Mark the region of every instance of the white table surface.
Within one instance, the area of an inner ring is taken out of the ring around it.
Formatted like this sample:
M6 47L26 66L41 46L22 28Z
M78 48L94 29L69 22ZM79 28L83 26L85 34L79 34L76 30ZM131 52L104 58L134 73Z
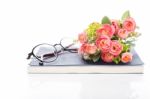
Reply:
M67 74L59 75L61 74L56 74L50 75L52 74L40 75L42 74L37 75L31 74L33 75L28 75L29 84L28 87L28 94L31 99L50 99L48 98L58 99L105 99L145 99L148 97L149 97L150 88L149 86L149 82L147 82L146 76L141 74L108 74Z
M20 65L22 64L21 62L19 66L11 65L13 68L8 69L6 74L6 70L1 72L1 76L0 89L2 94L0 96L4 99L11 99L9 98L18 99L148 99L150 96L150 76L149 78L150 73L150 69L147 63L144 68L145 69L144 74L28 74L26 70L27 70L27 64L26 66ZM13 69L15 68L13 67L18 68L19 69Z
M0 63L0 99L150 99L150 56L150 48L149 44L150 40L150 32L149 28L150 20L149 10L150 8L148 0L0 0ZM75 37L86 28L88 24L94 21L100 21L103 16L107 15L113 18L120 18L122 13L126 10L130 10L132 15L135 19L137 23L140 27L140 31L142 35L137 43L136 49L142 59L145 63L144 68L145 69L144 74L27 74L27 68L29 61L26 60L27 55L31 50L34 45L41 43L55 43L59 41L61 37L67 36L71 36Z

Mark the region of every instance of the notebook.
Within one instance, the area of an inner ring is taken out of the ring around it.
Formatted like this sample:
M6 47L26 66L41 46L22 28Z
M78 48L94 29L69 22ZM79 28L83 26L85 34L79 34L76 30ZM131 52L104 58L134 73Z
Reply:
M133 59L132 62L128 63L121 63L117 64L113 63L106 63L101 60L100 60L97 62L87 61L85 60L77 53L63 52L63 54L59 55L57 59L53 62L48 63L44 63L43 66L39 65L39 61L37 59L33 58L30 63L28 69L28 73L143 73L144 69L144 64L135 50L132 51L133 55Z

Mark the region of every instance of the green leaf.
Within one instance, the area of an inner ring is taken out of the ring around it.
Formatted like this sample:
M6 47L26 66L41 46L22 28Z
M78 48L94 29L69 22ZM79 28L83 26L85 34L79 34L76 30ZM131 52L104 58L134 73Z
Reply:
M88 54L84 54L82 57L86 60L90 60L90 56Z
M119 63L121 59L120 60L120 56L119 56L115 58L114 57L113 62L115 62L117 65Z
M110 39L113 40L118 40L119 38L119 37L115 35Z
M121 20L122 18L122 22L123 21L128 18L130 17L130 13L128 9L127 11L123 13Z
M97 62L100 58L100 51L98 50L97 49L96 53L92 54L89 56L93 62Z
M99 56L100 54L100 50L97 49L96 53L94 53L94 55L98 55Z
M128 52L130 49L130 45L124 44L123 45L123 51L121 52Z
M93 62L97 62L100 58L100 55L97 55L92 57Z
M104 24L111 24L111 23L110 19L106 16L105 15L102 19L101 23Z

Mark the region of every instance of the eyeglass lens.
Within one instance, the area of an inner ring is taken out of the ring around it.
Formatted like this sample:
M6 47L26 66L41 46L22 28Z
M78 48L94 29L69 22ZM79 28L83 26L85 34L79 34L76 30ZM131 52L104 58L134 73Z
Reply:
M34 49L33 53L35 57L39 60L43 62L51 62L57 59L58 55L64 50L71 52L77 52L77 47L75 45L75 41L74 43L73 39L67 38L63 39L60 41L60 44L56 44L53 46L54 45L45 44L41 44Z
M63 39L62 39L60 43L61 43L62 46L66 49L68 50L66 51L74 52L75 51L76 52L77 51L77 47L74 40L70 38L65 38Z
M37 58L39 59L37 60L41 60L43 62L49 62L54 61L57 57L57 51L55 47L51 45L47 44L43 44L38 46L34 49L33 53L36 57Z

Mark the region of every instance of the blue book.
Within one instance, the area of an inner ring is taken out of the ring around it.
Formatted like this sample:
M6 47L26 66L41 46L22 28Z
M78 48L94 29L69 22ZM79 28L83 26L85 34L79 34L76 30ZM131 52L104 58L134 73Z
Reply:
M97 62L87 61L82 58L78 53L75 53L63 52L63 54L59 55L57 59L55 61L48 63L43 63L43 65L39 65L40 62L37 59L33 58L30 63L28 69L28 73L143 73L144 69L144 64L143 62L138 55L135 50L132 51L133 55L133 60L131 62L127 63L122 63L116 64L112 62L113 63L106 63L101 60L100 60Z

